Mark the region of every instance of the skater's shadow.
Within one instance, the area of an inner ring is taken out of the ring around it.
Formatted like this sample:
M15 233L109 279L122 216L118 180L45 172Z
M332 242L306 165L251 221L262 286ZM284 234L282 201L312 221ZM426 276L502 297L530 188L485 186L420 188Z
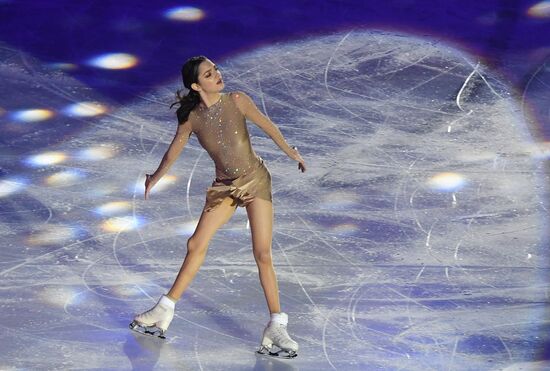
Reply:
M228 310L220 310L220 303L202 293L197 291L193 291L196 296L188 298L185 304L192 308L193 311L199 310L208 314L209 315L205 318L214 325L229 335L245 339L252 339L259 342L258 333L253 334L242 325L242 321L235 320L235 315L227 314ZM207 323L205 323L205 326L210 327Z
M256 363L252 371L299 371L299 368L292 363L296 361L292 359L277 359L277 358L265 355L256 354Z
M151 336L134 333L130 333L127 337L127 340L124 346L124 351L132 365L132 370L153 370L158 362L162 348L168 346L165 342L165 340Z

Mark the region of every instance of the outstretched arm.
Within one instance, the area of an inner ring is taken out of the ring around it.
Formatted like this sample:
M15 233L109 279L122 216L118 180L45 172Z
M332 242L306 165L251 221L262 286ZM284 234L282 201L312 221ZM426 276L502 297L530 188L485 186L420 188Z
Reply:
M266 116L260 111L250 97L246 94L242 92L236 92L233 96L238 107L248 120L252 121L264 131L279 147L286 154L291 158L300 163L299 168L303 171L305 171L305 163L303 159L300 155L296 147L290 147L284 138L278 127Z
M185 122L185 123L178 125L177 131L169 147L163 157L156 171L151 175L146 173L145 188L145 199L147 199L149 193L153 186L165 175L179 155L187 143L192 131L190 122Z

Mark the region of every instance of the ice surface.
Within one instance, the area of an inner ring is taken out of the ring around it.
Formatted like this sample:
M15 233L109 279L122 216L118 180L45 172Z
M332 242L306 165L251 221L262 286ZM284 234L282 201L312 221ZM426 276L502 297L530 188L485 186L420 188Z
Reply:
M546 367L538 352L548 340L548 266L546 232L549 213L542 196L548 175L528 133L520 99L488 69L469 56L438 41L388 32L354 31L267 46L220 62L228 90L242 90L251 95L260 108L278 125L290 144L298 146L306 161L307 173L302 173L257 126L249 124L254 148L272 172L275 213L273 252L284 311L290 314L289 332L300 344L299 358L286 361L263 358L254 354L268 317L252 254L246 214L242 207L214 237L204 266L178 305L166 341L140 336L127 329L134 314L148 309L170 287L185 254L186 240L192 233L214 174L214 165L193 136L176 164L148 201L142 199L144 173L154 170L176 131L175 113L167 109L181 83L176 80L124 106L116 106L65 75L5 46L0 71L7 88L2 93L4 107L43 108L56 113L53 118L29 122L5 112L3 119L0 235L3 241L0 259L2 326L0 368L29 368L243 370L490 370ZM99 102L109 110L92 118L63 114L63 108L78 102Z

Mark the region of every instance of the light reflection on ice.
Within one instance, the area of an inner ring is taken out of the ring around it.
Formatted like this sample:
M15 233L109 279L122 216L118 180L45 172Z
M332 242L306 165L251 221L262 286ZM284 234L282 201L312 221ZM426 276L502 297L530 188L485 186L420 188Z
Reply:
M26 159L26 163L32 166L37 167L52 165L62 163L67 159L67 155L65 153L58 151L50 151L52 152L47 152L31 156Z
M106 106L98 102L78 102L68 106L63 109L63 113L69 116L78 117L91 117L100 115L106 113L108 109Z
M103 160L111 158L116 154L116 150L112 147L108 145L103 144L101 145L88 148L80 150L76 155L79 159L92 161L96 161Z
M144 222L142 218L135 216L124 216L120 217L113 217L108 219L102 223L102 229L107 232L120 232L129 231L140 227Z
M74 227L69 226L65 225L45 225L38 230L31 233L31 234L27 239L27 243L34 246L52 245L56 245L63 244L70 240L76 236L77 232Z
M111 53L107 54L104 54L93 58L88 61L89 65L99 68L108 69L112 69L116 70L121 69L127 69L135 67L139 62L138 58L133 55L126 53Z
M7 178L9 179L4 179L0 180L0 197L5 197L22 190L25 189L27 183L24 179L20 178Z
M130 202L126 201L113 201L104 204L96 208L95 212L101 215L109 216L129 211L132 206Z
M47 109L29 109L25 110L17 111L12 113L12 118L17 121L26 122L37 122L47 120L53 117L56 114L52 111Z
M444 172L435 175L428 180L428 183L431 188L436 190L454 192L459 190L467 183L463 175L456 173L448 172Z
M67 186L72 185L76 183L86 176L83 173L77 170L67 170L58 172L49 176L45 179L45 183L50 186Z

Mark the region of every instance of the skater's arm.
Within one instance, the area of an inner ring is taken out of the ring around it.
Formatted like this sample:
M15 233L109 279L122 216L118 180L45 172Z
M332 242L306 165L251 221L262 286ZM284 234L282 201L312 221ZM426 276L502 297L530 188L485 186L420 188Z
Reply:
M190 120L178 126L177 131L169 147L163 157L156 171L151 175L147 174L146 185L145 198L147 198L148 192L167 172L178 157L187 143L192 131Z
M263 130L281 149L287 155L294 160L299 161L301 158L297 150L294 149L289 146L278 127L267 117L260 111L250 97L241 91L233 93L235 101L239 109L245 116L249 120L253 122Z

